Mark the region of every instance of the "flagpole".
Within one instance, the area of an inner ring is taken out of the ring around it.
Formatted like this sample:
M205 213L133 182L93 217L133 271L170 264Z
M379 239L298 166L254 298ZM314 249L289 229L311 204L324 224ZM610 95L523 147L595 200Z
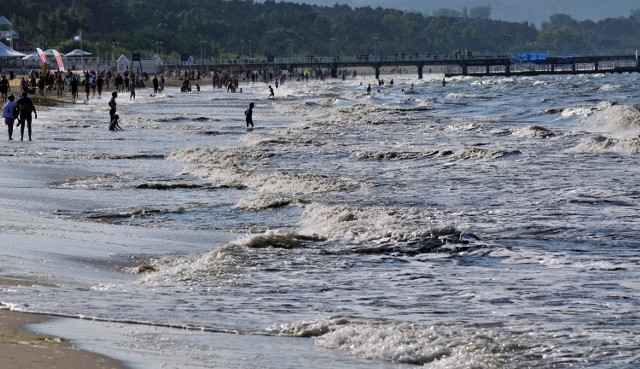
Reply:
M79 36L80 36L81 56L81 63L84 70L83 56L82 54L83 49L82 42L82 34L80 31Z

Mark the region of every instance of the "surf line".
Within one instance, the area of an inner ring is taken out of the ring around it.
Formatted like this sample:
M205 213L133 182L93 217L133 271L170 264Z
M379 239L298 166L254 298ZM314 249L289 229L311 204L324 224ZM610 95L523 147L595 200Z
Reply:
M174 329L212 333L263 336L279 336L276 334L265 332L254 332L216 328L214 327L200 326L189 324L183 325L168 323L158 323L146 321L142 321L127 319L115 319L96 317L90 317L83 315L79 315L59 313L35 312L13 309L4 304L0 304L0 310L14 311L15 312L40 316L54 318L61 318L83 320L98 322L123 324Z

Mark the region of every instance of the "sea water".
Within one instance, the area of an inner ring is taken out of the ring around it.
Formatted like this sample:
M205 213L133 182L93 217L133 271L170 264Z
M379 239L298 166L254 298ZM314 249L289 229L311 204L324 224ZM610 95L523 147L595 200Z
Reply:
M270 100L266 84L242 82L243 93L230 94L201 82L201 91L186 94L172 88L156 95L142 90L134 101L124 94L117 99L123 132L108 132L107 96L39 111L32 142L9 141L0 144L0 202L5 209L0 240L0 274L54 284L1 288L0 302L11 309L64 316L38 329L76 339L81 347L113 356L136 368L291 368L310 367L547 368L558 367L633 368L640 365L640 189L640 96L636 74L573 76L454 78L442 87L440 74L421 80L408 74L383 76L386 83L365 94L372 77L285 82ZM246 131L243 111L254 101L255 130Z

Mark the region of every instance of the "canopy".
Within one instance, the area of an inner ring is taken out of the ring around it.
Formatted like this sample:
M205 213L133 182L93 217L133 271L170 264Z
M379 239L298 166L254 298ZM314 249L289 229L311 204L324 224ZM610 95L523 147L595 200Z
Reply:
M24 57L26 54L21 53L14 50L10 48L4 44L0 42L0 58L20 57Z
M10 26L12 25L10 21L4 16L0 16L0 25L6 26Z
M76 49L72 51L64 55L71 57L76 56L83 56L92 55L91 53L78 49Z
M36 53L32 53L34 54L29 54L23 57L22 56L22 60L36 60L40 61L41 60L38 54Z

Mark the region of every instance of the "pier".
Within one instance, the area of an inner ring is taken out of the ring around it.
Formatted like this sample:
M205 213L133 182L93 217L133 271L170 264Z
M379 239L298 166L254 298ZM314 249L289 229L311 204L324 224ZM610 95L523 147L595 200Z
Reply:
M218 70L269 70L273 68L286 69L322 69L329 70L332 77L337 77L339 69L370 67L375 71L375 76L379 79L381 67L390 67L399 70L403 67L413 67L417 69L418 78L422 79L425 69L442 68L446 77L459 76L514 76L568 74L608 73L640 72L640 64L637 50L632 51L588 52L553 54L544 53L466 54L402 54L379 56L372 55L276 58L278 57L229 59L221 58L205 58L196 63L187 64L180 61L163 60L161 68L193 68L205 71Z

